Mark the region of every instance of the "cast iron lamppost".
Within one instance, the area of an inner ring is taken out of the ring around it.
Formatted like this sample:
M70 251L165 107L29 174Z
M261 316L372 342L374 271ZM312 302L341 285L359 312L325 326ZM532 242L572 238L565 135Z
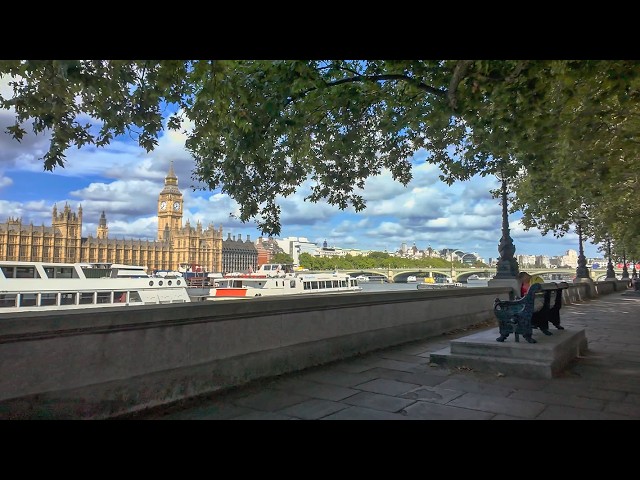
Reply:
M606 279L614 279L616 278L614 269L611 258L611 241L608 237L607 242L608 262L607 264Z
M497 263L497 272L494 279L516 279L519 272L518 263L514 257L515 249L510 233L508 218L507 197L507 181L501 168L500 174L496 174L497 178L501 181L502 226L502 236L498 248L500 254L500 258Z
M629 279L629 273L627 267L626 256L626 252L624 248L623 249L623 266L621 279Z
M576 280L578 281L585 278L590 278L589 270L586 266L586 259L584 254L582 232L582 222L587 218L582 214L577 217L577 230L579 242L579 252L577 265L576 272Z
M638 274L636 268L636 264L637 260L635 260L633 261L632 278L634 279L638 278Z

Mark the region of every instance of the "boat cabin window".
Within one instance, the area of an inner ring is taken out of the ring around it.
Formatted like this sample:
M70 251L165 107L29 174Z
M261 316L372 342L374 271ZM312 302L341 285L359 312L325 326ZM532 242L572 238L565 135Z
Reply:
M2 270L6 278L40 278L39 274L34 266L3 266Z
M96 302L94 302L95 292L81 292L80 295L79 304L92 304Z
M75 305L76 303L77 293L75 292L64 292L60 294L60 305Z
M242 286L242 280L233 280L232 283L231 287L234 288L241 288Z
M24 293L20 295L20 306L36 306L37 304L37 294L35 293Z
M73 267L48 266L47 266L43 267L48 278L73 278L74 271Z
M3 273L6 278L14 278L14 269L13 267L3 266L1 268Z
M138 291L131 291L129 294L129 299L130 303L141 302L142 302L142 300Z
M97 297L96 302L97 304L112 303L111 300L111 292L109 291L107 292L97 292Z
M17 267L16 268L16 278L39 278L39 275L35 267L31 266L19 266Z
M4 294L0 295L0 308L7 307L15 307L16 305L16 300L17 294Z
M294 280L290 280L290 288L295 288L296 286L296 281Z
M44 306L57 305L57 293L42 293L41 295L40 306Z
M126 303L127 299L127 292L125 291L115 291L114 293L113 300L114 298L114 303Z

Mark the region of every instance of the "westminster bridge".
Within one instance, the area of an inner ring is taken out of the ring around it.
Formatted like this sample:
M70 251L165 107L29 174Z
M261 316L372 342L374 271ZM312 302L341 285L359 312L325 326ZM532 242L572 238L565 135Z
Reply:
M469 276L476 275L489 278L493 277L496 272L494 267L480 268L464 267L460 268L442 267L423 268L413 267L403 268L381 268L359 269L340 269L339 272L357 276L362 275L372 277L383 282L396 283L405 283L409 276L416 276L419 283L426 277L431 277L435 280L442 278L450 278L455 282L466 282ZM533 275L538 275L549 281L571 281L576 275L576 268L543 268L528 267L519 269ZM590 269L589 272L592 280L604 280L606 276L606 269ZM324 273L333 272L333 270L313 270L308 273ZM621 276L622 270L614 269L617 276Z

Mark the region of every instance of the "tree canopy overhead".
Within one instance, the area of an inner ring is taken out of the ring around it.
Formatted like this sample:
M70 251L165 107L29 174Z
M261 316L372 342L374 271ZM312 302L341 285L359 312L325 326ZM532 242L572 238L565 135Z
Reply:
M255 219L264 234L277 235L280 231L280 211L276 198L294 193L307 178L314 182L308 201L326 201L343 209L351 205L357 212L367 206L359 190L368 178L388 169L396 180L406 185L411 178L411 156L422 148L428 152L427 161L441 168L446 183L499 172L510 179L516 206L525 212L525 225L561 233L567 230L578 207L589 210L594 239L602 229L614 231L609 217L596 229L597 204L606 201L623 203L606 195L613 191L612 182L624 181L625 188L637 188L638 174L637 148L639 64L633 61L509 60L274 60L203 61L165 60L49 60L45 61L0 61L0 76L10 78L13 97L0 99L0 108L14 108L16 121L8 132L19 141L30 127L37 133L51 131L50 150L42 157L45 170L64 166L66 150L73 146L106 145L118 135L135 134L141 147L152 151L165 124L171 129L183 129L188 120L186 147L195 160L194 177L211 189L219 188L239 203L241 221ZM173 105L175 113L164 119L165 105ZM78 122L85 113L98 125Z

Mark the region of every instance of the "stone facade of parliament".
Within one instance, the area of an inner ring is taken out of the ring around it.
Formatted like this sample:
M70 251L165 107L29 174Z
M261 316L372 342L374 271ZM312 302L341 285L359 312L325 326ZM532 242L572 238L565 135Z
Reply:
M149 273L158 270L177 270L181 267L197 265L210 272L223 272L222 245L222 227L216 230L211 223L205 230L199 221L193 228L188 220L183 227L183 198L178 186L178 180L171 164L163 188L158 197L158 221L157 240L109 239L105 212L101 215L95 237L82 237L82 206L74 213L67 204L60 212L54 204L51 226L23 225L21 219L8 219L6 223L0 223L0 260L63 262L118 263L146 266Z

